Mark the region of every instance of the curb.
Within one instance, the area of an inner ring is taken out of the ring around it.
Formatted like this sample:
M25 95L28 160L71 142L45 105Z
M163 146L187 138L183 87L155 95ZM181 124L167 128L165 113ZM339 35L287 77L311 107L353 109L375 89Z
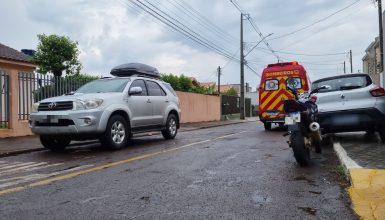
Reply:
M33 149L27 149L19 150L4 152L0 152L0 158L5 157L13 156L16 155L21 154L34 152L47 150L43 148L35 148Z
M235 124L246 123L253 122L251 121L236 121L238 122L233 122L225 124L210 125L206 126L195 127L190 129L187 128L180 132L190 131L204 129L210 128L223 126Z
M383 180L385 179L385 170L375 169L370 169L364 168L360 166L348 156L341 144L337 142L333 143L333 147L344 169L345 174L350 181L350 187L346 189L350 197L353 207L354 212L362 219L385 219L385 184Z
M340 161L340 162L344 169L345 174L349 179L351 183L353 183L352 182L349 170L352 169L359 168L363 168L360 166L353 160L348 156L346 151L345 150L341 145L339 142L335 142L334 144L333 142L333 148L337 155Z

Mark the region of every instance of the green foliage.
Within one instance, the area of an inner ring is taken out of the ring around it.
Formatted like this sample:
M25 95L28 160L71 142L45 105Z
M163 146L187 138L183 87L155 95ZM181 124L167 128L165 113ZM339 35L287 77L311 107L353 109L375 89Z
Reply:
M4 129L8 128L8 123L6 122L1 122L0 125L0 129Z
M182 74L183 75L179 76L179 85L181 90L184 91L190 91L193 87L192 80L188 77L187 77Z
M64 70L67 75L75 74L79 74L81 68L81 64L78 58L80 52L77 47L79 43L71 41L68 37L64 36L39 34L38 36L39 40L39 43L37 47L37 50L32 60L38 67L36 72L43 74L52 73L56 76L61 76Z
M237 89L236 89L232 87L233 88L231 88L225 92L221 94L223 94L229 96L238 96L238 92Z
M205 94L210 94L210 95L215 93L214 86L208 87L209 88L203 87L198 85L198 86L193 85L192 80L188 77L183 75L178 76L171 74L162 74L160 78L162 80L169 83L175 90L180 91L196 93Z

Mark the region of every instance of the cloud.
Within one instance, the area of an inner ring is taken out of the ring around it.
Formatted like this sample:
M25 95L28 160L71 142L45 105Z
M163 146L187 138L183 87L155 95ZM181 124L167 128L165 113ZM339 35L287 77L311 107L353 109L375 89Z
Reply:
M222 78L224 83L239 83L239 63L233 62L172 29L126 0L111 1L107 0L92 1L82 0L50 1L42 0L1 1L0 24L3 28L1 42L16 49L35 48L37 44L37 33L65 35L78 42L81 53L80 58L84 68L82 72L98 75L107 75L112 67L129 62L141 62L155 66L162 72L183 74L196 77L202 81L216 81L216 67L224 66ZM346 10L318 24L292 35L275 40L270 39L289 33L312 23L352 3L351 0L334 1L330 0L320 0L304 1L294 0L278 1L260 0L258 1L238 1L244 10L248 12L264 34L275 33L268 39L272 49L298 53L321 54L353 50L353 64L355 70L361 69L362 63L361 59L367 46L378 35L377 10L371 2L362 1ZM217 47L226 50L228 54L239 57L240 13L229 1L217 0L213 1L199 0L194 1L180 0L166 1L152 0L151 3L166 13L164 16L182 28L187 33L200 36L205 43L213 44ZM303 61L313 79L334 74L342 74L342 61L348 61L346 55L331 57L309 57L296 55L280 54L282 59ZM267 64L277 62L276 57L261 49L255 49L247 58L251 67L260 74ZM248 49L261 39L248 22L244 20L244 41L248 43ZM258 76L246 68L245 79L252 85L256 85L259 80ZM332 65L315 65L310 63L328 62ZM259 47L267 48L262 42Z

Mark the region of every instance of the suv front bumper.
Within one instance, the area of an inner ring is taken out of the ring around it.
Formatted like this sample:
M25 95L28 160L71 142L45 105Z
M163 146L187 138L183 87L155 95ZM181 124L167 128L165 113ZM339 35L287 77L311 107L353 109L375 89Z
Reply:
M98 130L100 126L99 127L100 119L104 111L102 110L84 110L80 111L43 111L30 114L29 126L34 134L44 135L65 134L73 134L94 133L102 132L102 130Z

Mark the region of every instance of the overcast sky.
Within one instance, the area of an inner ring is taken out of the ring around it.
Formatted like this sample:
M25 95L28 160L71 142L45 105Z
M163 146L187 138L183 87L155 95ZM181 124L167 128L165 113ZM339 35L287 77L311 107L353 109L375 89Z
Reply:
M83 65L82 73L107 76L112 67L128 62L141 62L157 67L160 72L165 73L183 74L197 78L200 82L217 81L216 70L218 66L224 67L221 84L240 82L239 62L231 60L195 42L165 25L138 7L130 0L66 0L60 1L38 0L0 1L0 25L2 29L0 42L18 50L25 48L36 49L37 43L37 34L51 34L66 35L72 40L78 42L81 51L80 58ZM348 51L353 50L353 72L362 71L362 58L365 54L365 50L378 34L378 14L376 5L370 0L305 0L237 0L242 10L248 13L264 36L271 34L266 40L282 61L296 60L303 64L313 80L324 77L343 73L343 62L346 61L346 69L350 72ZM147 0L133 1L138 4L142 2L150 7L150 3L167 14L163 15L195 36L206 39L218 49L239 58L240 46L240 11L228 0ZM264 43L260 43L246 58L250 67L260 74L267 64L277 62L277 58L269 51ZM262 39L246 19L244 27L245 54ZM245 68L245 79L254 89L260 80L257 74ZM330 56L306 56L293 54L321 55L330 54L339 54ZM304 29L292 34L288 34L299 29ZM274 39L281 36L285 37Z

